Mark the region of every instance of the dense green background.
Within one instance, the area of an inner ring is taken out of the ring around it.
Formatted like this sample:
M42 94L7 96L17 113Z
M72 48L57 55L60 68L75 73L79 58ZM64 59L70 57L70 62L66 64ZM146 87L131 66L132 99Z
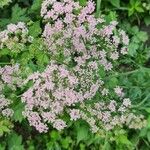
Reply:
M14 118L11 122L0 118L0 150L8 149L11 150L23 150L21 149L33 150L73 150L122 150L126 149L131 150L150 150L150 41L149 37L150 29L150 0L95 0L96 4L96 8L95 12L97 16L105 13L107 21L118 20L119 26L127 32L130 38L129 52L127 56L119 61L119 69L111 78L110 85L117 83L123 87L128 95L131 99L134 106L138 108L139 112L144 114L148 121L148 126L140 131L128 130L117 130L111 133L111 132L107 134L103 133L92 134L89 130L88 125L84 122L80 121L69 125L71 126L61 132L52 129L51 128L47 134L40 134L32 128L28 126L28 123L24 120L20 114L23 107L21 104L16 104L15 108L16 112ZM9 54L5 55L8 52L0 51L0 65L9 63L12 57L23 65L27 65L36 70L34 63L35 59L38 66L41 66L48 63L49 58L46 54L38 50L41 40L38 38L42 32L43 28L42 20L40 16L40 8L42 0L14 0L10 3L7 4L8 0L0 0L0 30L5 29L6 25L10 23L16 23L20 21L26 22L29 26L29 32L36 40L29 48L29 53L17 54ZM86 0L79 0L82 6L86 4Z

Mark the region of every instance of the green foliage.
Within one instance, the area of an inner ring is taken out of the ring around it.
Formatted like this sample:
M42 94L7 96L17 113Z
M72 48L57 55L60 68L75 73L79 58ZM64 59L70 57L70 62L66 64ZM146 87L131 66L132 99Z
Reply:
M0 137L3 136L4 133L9 133L10 132L12 127L13 127L12 123L8 120L1 118L0 119Z
M0 8L2 8L7 5L11 2L13 1L11 0L1 0L0 3Z
M8 146L9 150L24 150L24 146L22 144L22 138L21 134L20 136L15 133L11 133L8 137L7 141L8 139Z
M119 8L120 6L120 0L109 0L110 3L114 6Z
M30 26L29 30L29 34L35 38L39 36L37 35L40 35L42 31L42 29L40 27L40 22L38 21L36 22L32 22L34 23Z
M120 59L117 63L117 72L113 71L109 77L102 67L99 70L100 77L104 77L107 82L108 80L106 87L114 87L118 84L125 89L125 93L133 102L136 113L143 112L148 121L147 126L140 131L126 130L116 129L113 132L92 134L87 124L83 121L79 121L72 124L65 130L61 132L51 129L47 134L40 134L36 132L34 128L28 127L23 119L22 112L24 110L24 106L20 101L20 96L23 90L17 91L15 96L11 95L10 89L4 88L9 93L8 97L13 96L14 105L11 106L15 112L11 121L0 117L0 150L10 149L11 150L21 150L25 149L30 150L100 150L135 150L150 150L150 55L149 34L146 32L141 30L141 27L144 23L144 27L150 25L150 5L148 0L129 0L128 2L125 0L95 0L97 6L96 15L106 14L105 18L107 22L115 20L119 20L118 26L121 26L130 35L130 41L128 57ZM0 30L5 29L7 24L12 23L16 23L20 21L27 23L29 30L29 34L33 36L34 38L33 42L22 47L15 47L15 50L19 49L17 53L10 52L7 48L0 50L0 66L7 64L13 64L17 63L21 64L23 76L27 75L38 70L43 70L46 65L48 64L50 59L52 59L43 41L40 37L43 30L43 26L41 22L40 11L42 0L25 1L21 0L13 0L13 3L9 3L11 0L0 0L0 11L3 11L0 15ZM87 0L79 0L80 4L84 6L87 2ZM58 56L59 61L63 63L63 56ZM138 111L135 109L138 108Z

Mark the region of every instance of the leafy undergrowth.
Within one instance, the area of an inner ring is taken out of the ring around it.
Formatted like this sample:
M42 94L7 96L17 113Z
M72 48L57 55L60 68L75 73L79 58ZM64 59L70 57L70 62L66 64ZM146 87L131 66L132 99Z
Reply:
M51 11L55 2L48 6L45 0L2 0L0 3L0 99L0 150L60 150L150 150L150 53L149 36L147 32L141 30L142 26L149 28L150 22L149 14L150 10L149 1L145 0L129 0L128 2L124 0L95 0L96 6L90 1L86 0L79 0L81 8L75 3L73 11L70 7L66 7L66 14L60 11L69 1L66 0L64 4L55 7L57 14ZM84 12L89 17L88 21L84 21ZM74 19L70 16L66 15L71 12ZM49 16L44 10L49 11ZM88 9L84 9L88 3ZM90 32L84 32L85 30ZM97 51L94 51L96 47Z

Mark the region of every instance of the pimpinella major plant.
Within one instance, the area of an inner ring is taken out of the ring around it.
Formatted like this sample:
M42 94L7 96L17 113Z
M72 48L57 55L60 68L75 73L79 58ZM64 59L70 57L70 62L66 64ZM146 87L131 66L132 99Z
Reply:
M137 108L133 106L131 101L115 79L109 77L116 71L119 66L118 61L125 57L128 52L129 39L126 33L117 26L118 22L116 21L106 22L104 16L96 18L94 14L95 8L95 3L89 0L85 6L80 6L79 2L75 2L71 0L65 0L58 2L54 0L46 0L42 2L41 11L42 24L45 26L43 30L42 35L38 34L34 35L28 30L26 25L22 22L15 24L9 24L6 30L0 32L0 49L5 56L5 50L7 51L6 56L10 53L15 53L13 57L10 55L12 65L3 65L0 69L0 82L1 86L0 93L2 103L0 105L1 115L9 119L15 119L14 116L17 110L15 110L14 103L21 103L22 110L19 111L24 119L27 119L28 123L41 133L46 132L52 127L60 131L69 126L71 122L86 121L92 133L106 133L106 137L104 147L107 145L108 136L116 135L114 140L115 140L119 143L132 145L128 140L124 128L138 130L146 126L146 118ZM83 132L79 133L78 143L82 138ZM23 59L18 59L19 56L29 56ZM41 61L46 61L40 67ZM41 44L37 47L38 43L39 40ZM22 63L24 59L27 63ZM45 54L42 58L39 56ZM13 94L8 94L9 91Z

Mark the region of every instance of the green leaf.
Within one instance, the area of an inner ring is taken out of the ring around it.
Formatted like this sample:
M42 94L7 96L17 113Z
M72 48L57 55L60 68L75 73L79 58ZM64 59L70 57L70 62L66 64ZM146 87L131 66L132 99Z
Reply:
M37 37L39 36L37 35L40 35L42 31L42 29L40 27L40 22L38 20L36 23L35 21L31 27L29 27L29 35L33 36L34 38Z
M147 138L150 143L150 131L148 131L147 134Z
M150 16L146 16L144 19L145 24L148 26L150 25Z
M108 22L108 24L112 21L116 20L117 22L117 15L115 11L110 11L108 15L105 17L106 21L107 24Z
M135 43L131 43L128 48L129 48L128 53L130 56L135 56L139 47L139 45Z
M79 0L79 2L81 6L85 6L87 2L87 0Z
M128 12L128 16L129 16L133 15L135 11L134 8L129 8Z
M0 136L2 136L4 132L9 132L10 130L7 126L3 125L0 125Z
M70 137L66 137L66 138L61 140L62 147L66 149L70 148L69 147L69 145L72 141Z
M116 7L120 7L120 0L109 0L109 1L112 5Z
M145 108L144 110L149 113L150 113L150 108Z
M131 6L135 5L135 0L130 0L130 2L129 2Z
M117 86L118 84L118 79L116 77L112 77L108 82L108 87L111 87L112 88Z
M38 62L36 62L40 65L47 64L49 63L49 57L47 56L48 55L43 52L40 52L36 54L36 57Z
M139 136L141 137L145 137L147 133L147 128L142 128L144 129L141 129Z
M32 8L31 6L31 11L37 12L36 11L40 10L41 6L42 0L34 0L33 3Z
M12 23L16 23L20 21L21 21L25 22L29 20L29 19L30 18L26 17L26 13L27 9L20 8L17 3L12 9L12 17L11 21Z
M21 122L23 120L23 116L22 113L24 109L24 104L20 102L20 103L14 106L13 108L14 112L13 118L16 122L17 121Z
M6 150L6 149L5 145L1 145L0 143L0 150Z
M139 39L140 40L143 42L146 42L148 39L148 34L146 33L147 32L141 31L137 33L137 36Z
M0 57L5 55L9 55L10 54L10 50L6 48L2 49L0 51Z
M133 26L131 29L132 34L134 34L134 35L138 33L139 31L139 30L138 26Z
M24 148L22 144L22 136L21 135L19 136L15 133L13 133L9 135L8 140L8 144L9 150L24 150Z
M11 121L10 123L9 120L0 120L0 136L2 136L4 132L8 132L6 133L10 132L10 130L12 127Z
M59 140L61 137L59 132L54 130L51 132L50 133L50 137L55 141Z
M80 141L87 140L89 137L89 127L85 124L78 122L76 125L77 139L77 145Z
M2 8L7 5L12 1L10 0L1 0L0 3L0 8Z
M122 134L116 137L118 138L116 139L118 144L131 145L132 145L132 144L127 137L127 135L124 135Z
M141 7L136 7L135 10L136 8L137 12L144 12L144 9Z

